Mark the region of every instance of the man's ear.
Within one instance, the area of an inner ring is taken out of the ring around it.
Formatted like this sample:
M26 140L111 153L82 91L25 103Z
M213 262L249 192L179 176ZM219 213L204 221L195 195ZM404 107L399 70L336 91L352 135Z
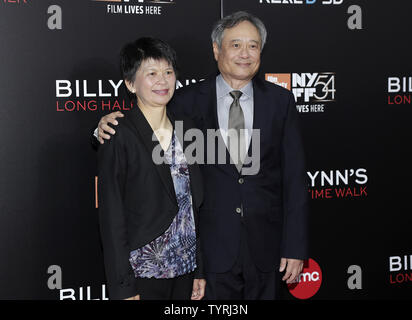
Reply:
M213 51L215 60L218 61L218 57L220 52L219 45L215 42L213 42Z

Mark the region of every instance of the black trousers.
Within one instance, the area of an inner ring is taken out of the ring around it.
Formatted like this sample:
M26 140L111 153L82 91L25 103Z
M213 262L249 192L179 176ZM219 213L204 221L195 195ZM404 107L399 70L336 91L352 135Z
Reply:
M193 282L194 278L193 273L191 273L174 278L168 279L142 278L137 278L137 282L139 290L140 298L142 300L190 300L192 292Z
M277 269L270 272L261 272L255 265L250 254L250 251L246 242L245 231L243 226L241 239L241 243L238 257L233 267L228 272L222 273L214 273L206 272L206 282L205 299L210 300L273 300L278 298L279 290L280 273Z

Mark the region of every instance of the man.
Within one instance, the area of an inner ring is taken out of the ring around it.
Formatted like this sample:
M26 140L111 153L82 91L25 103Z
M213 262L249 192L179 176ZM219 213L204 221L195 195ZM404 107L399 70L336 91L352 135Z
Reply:
M260 55L266 40L266 29L259 19L245 12L236 12L217 22L212 33L213 50L220 74L188 87L178 90L168 107L170 111L191 117L204 133L209 129L220 129L231 158L240 160L225 164L203 164L202 169L204 178L205 198L199 217L200 234L207 282L205 297L209 299L274 299L278 298L280 277L287 283L295 281L303 266L303 260L308 258L307 249L307 227L308 201L306 189L304 155L294 98L288 90L256 78L260 63ZM254 137L250 138L252 129L260 133L259 171L252 175L246 175L242 163L247 154L241 152L243 143L250 152ZM114 130L108 126L108 122L116 124L117 112L104 117L99 121L98 134L100 143L111 137L105 131L113 134ZM232 130L239 134L233 138L226 133ZM232 145L241 146L233 151L241 153L233 154Z

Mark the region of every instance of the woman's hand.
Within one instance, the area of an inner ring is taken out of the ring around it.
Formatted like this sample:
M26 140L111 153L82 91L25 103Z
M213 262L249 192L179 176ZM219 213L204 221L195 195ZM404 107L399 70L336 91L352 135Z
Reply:
M133 296L129 298L123 299L126 300L140 300L140 295L139 294L135 296Z
M194 279L193 282L193 288L192 293L191 300L201 300L204 296L205 291L206 281L205 279Z

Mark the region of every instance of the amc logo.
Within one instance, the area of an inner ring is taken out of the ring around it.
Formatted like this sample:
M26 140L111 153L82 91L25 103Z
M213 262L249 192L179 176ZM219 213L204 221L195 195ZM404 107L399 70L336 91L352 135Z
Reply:
M308 299L312 297L316 294L320 287L322 282L322 272L317 262L312 259L308 259L305 263L302 271L297 278L295 282L288 284L288 288L290 293L295 297L299 299Z

